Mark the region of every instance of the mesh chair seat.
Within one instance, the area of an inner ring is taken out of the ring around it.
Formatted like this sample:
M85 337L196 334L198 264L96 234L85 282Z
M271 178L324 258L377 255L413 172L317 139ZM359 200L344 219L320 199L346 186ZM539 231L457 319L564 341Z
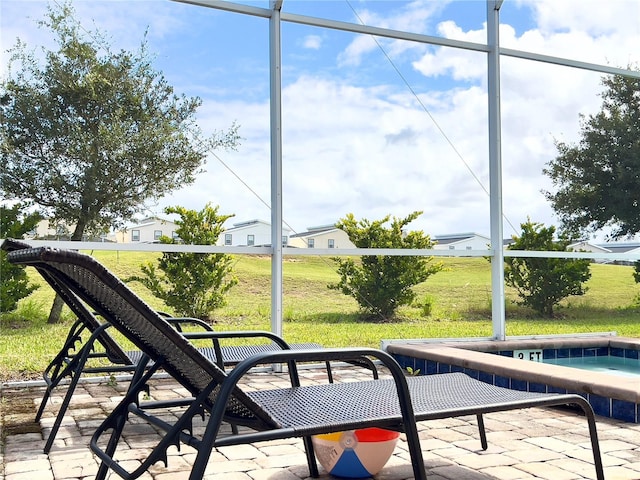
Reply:
M326 385L315 385L248 392L249 397L267 411L282 428L292 428L300 434L317 431L325 425L353 425L356 429L362 418L393 426L402 414L394 380L382 379L375 382L365 381ZM508 403L513 409L536 404L535 399L548 399L549 395L507 389L475 380L463 373L453 373L406 378L417 421L449 417L453 411L457 415L485 413L496 409L505 410Z

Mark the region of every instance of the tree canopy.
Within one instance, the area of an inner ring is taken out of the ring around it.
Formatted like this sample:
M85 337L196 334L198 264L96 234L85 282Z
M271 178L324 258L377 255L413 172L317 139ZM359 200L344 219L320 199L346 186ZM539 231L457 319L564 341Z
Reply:
M415 297L412 287L423 282L431 275L443 269L442 262L431 264L433 257L415 256L363 255L358 263L352 258L335 258L341 280L328 287L354 297L369 320L379 321L391 319L399 306L411 304ZM429 236L420 231L405 232L405 227L422 213L417 211L402 219L394 217L389 229L386 225L392 217L388 216L373 222L364 219L358 221L351 213L337 223L336 227L346 232L353 244L359 248L431 249L433 244Z
M16 309L19 300L26 297L39 286L30 283L24 266L10 263L6 258L7 252L0 249L0 304L0 312L9 312ZM42 217L38 212L29 212L29 206L19 203L11 205L0 204L0 238L8 238L21 239L27 233L34 229Z
M521 304L530 307L543 316L552 317L554 313L554 307L563 299L569 296L577 296L582 295L587 291L583 285L591 276L588 259L575 259L532 257L505 257L505 283L515 288L521 300ZM554 240L555 226L546 227L542 224L529 220L521 225L522 231L520 236L513 236L514 242L507 248L511 250L544 251L566 251L569 243L566 239Z
M196 253L182 252L176 253L164 252L157 262L158 270L152 261L141 266L142 275L128 278L127 281L139 281L144 285L157 297L161 299L179 315L198 318L212 321L211 312L226 304L225 295L238 281L232 272L233 259L230 255L221 253ZM180 243L202 245L215 245L220 235L224 230L223 223L234 215L218 215L219 207L208 204L200 212L179 206L165 208L165 213L179 215L180 219L175 222L178 227L175 232L178 238L161 237L160 242L166 244Z
M62 220L74 228L71 240L80 240L85 231L102 232L127 220L144 208L146 202L157 199L176 189L192 183L201 170L208 152L215 147L235 147L239 139L235 124L226 132L204 136L194 116L202 100L176 94L160 72L155 71L144 39L136 52L122 51L113 53L100 31L88 32L75 20L73 8L67 2L56 8L49 7L47 16L39 24L56 34L57 50L44 50L43 61L19 39L12 49L7 76L0 82L0 92L2 121L0 129L3 164L0 170L0 185L5 198L30 201L42 207L43 213L53 220Z
M604 77L602 82L606 89L602 94L603 102L599 113L581 119L580 141L577 145L560 142L555 142L559 155L542 171L551 178L556 191L544 193L561 220L563 230L575 237L609 227L614 238L632 235L640 231L640 78L621 76Z

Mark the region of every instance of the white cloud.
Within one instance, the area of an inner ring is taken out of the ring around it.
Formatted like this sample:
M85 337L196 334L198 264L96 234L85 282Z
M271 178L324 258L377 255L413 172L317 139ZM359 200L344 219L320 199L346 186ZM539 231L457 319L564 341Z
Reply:
M585 32L592 37L596 37L622 34L625 35L632 31L638 32L640 15L640 3L635 0L618 0L603 2L598 0L568 1L558 1L520 0L520 4L525 5L533 10L538 28L544 32L567 31Z
M342 82L306 76L283 90L283 119L284 207L285 218L298 232L312 225L332 223L350 211L359 217L374 219L387 215L404 216L414 210L425 210L425 216L414 227L424 228L427 233L441 233L450 229L439 217L444 210L456 218L462 212L476 211L476 218L487 219L488 199L425 114L401 94L389 100L389 88L357 88ZM248 126L252 133L242 132L247 139L238 153L221 155L240 177L269 202L269 149L259 125L268 125L266 108L245 104L234 104L232 109L239 117L255 119ZM222 171L214 159L208 166L209 194L203 189L189 198L190 202L207 200L227 206L242 218L260 216L252 213L265 210L256 198L244 193L239 201L235 193L247 189L228 172ZM479 133L481 142L486 142L480 121L469 120L463 133L453 139L473 166L482 172L486 159L473 153L480 149L475 136L467 137L472 132ZM441 108L453 104L460 104L460 113L477 118L483 106L468 98L468 91L456 91L451 99L439 98L435 101ZM449 113L443 111L445 128L460 123ZM486 231L488 220L481 220L477 225Z
M417 0L410 2L398 2L397 6L392 13L383 15L370 9L356 9L354 23L402 31L417 33L423 33L429 30L434 15L441 11L447 5L448 1L431 1ZM423 50L423 45L398 40L380 39L375 40L371 36L365 35L355 36L353 41L347 46L338 58L339 65L348 66L359 66L366 54L379 51L379 44L384 45L385 50L392 56L396 56L406 50L413 49Z
M573 1L552 1L522 0L518 3L532 11L537 26L519 37L501 38L501 42L504 47L514 48L584 61L623 67L633 62L640 62L640 51L637 47L640 43L640 3L636 0L619 0L604 2L595 0Z
M304 38L303 43L303 47L309 49L315 50L319 50L322 46L322 37L318 35L309 35Z

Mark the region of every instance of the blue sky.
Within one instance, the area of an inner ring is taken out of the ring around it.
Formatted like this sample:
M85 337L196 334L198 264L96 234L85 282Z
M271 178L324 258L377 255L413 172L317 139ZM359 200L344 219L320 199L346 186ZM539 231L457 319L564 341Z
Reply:
M295 232L334 222L349 212L359 218L378 219L388 214L403 217L418 209L425 213L411 225L433 235L461 232L489 233L486 61L484 54L383 39L374 42L370 37L299 25L283 23L283 187L284 219ZM87 30L102 29L116 48L135 49L148 29L149 50L157 56L155 64L179 93L203 98L198 120L205 131L223 130L236 120L243 140L237 151L218 151L207 160L206 171L196 182L150 206L147 213L161 214L165 205L180 205L199 210L208 202L221 206L221 213L236 215L229 223L257 218L269 220L269 158L269 104L268 23L266 19L171 2L154 0L118 1L74 1L77 17ZM527 218L550 225L558 223L541 191L551 187L541 170L555 155L554 139L572 142L578 140L579 115L599 111L600 74L502 57L503 162L505 234L512 235ZM501 9L501 44L505 47L621 67L640 60L640 0L506 0ZM484 1L386 1L354 0L316 1L284 0L282 11L485 43L486 7ZM37 0L0 0L1 74L6 73L7 51L19 37L32 47L52 45L49 33L36 27L48 4ZM266 8L269 1L250 2Z

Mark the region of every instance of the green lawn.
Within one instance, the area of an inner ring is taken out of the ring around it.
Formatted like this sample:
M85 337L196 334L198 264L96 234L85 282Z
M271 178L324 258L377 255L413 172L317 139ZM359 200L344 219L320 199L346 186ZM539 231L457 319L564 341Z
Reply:
M398 321L383 323L364 323L358 321L358 307L354 299L327 288L327 284L339 280L330 257L285 257L284 272L284 337L291 342L317 342L327 346L366 346L379 347L382 339L462 337L492 336L490 264L481 258L444 258L445 269L415 288L419 298L415 306L400 308ZM634 304L640 288L632 279L632 267L594 264L586 295L568 299L561 304L555 319L539 319L530 311L514 304L515 294L507 290L507 335L521 335L615 331L620 335L640 337L640 308ZM58 325L46 325L46 317L54 294L45 284L27 299L23 300L17 313L0 318L0 380L38 377L48 361L58 350L73 319L69 311L65 311L64 322ZM270 329L271 261L267 256L236 256L234 269L239 281L228 297L228 305L215 312L217 329ZM92 253L118 276L129 276L144 261L154 260L156 253L99 251ZM140 285L135 283L130 286L156 309L168 309ZM34 270L29 273L34 282L44 284ZM431 305L430 309L422 308L425 303Z

